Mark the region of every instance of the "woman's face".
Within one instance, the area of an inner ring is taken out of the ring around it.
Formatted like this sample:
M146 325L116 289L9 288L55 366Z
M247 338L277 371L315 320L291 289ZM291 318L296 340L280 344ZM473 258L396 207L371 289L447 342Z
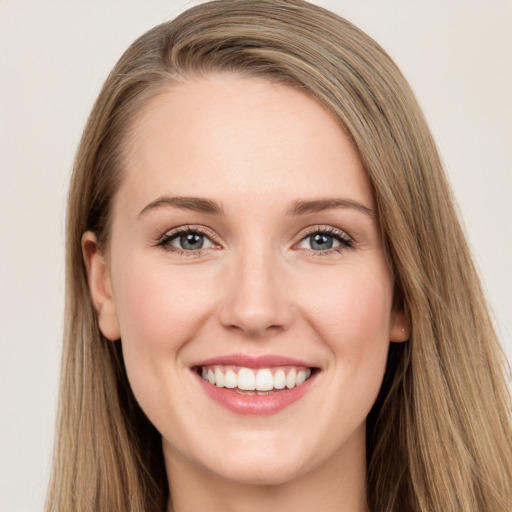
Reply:
M284 482L322 467L365 464L365 420L382 383L389 342L405 339L403 314L393 309L393 284L382 247L372 190L353 144L331 115L311 97L295 89L261 79L216 75L173 86L153 100L133 124L125 155L123 180L115 198L108 258L103 258L90 233L83 238L92 291L103 333L112 340L120 337L129 381L140 406L162 435L167 466L195 468L230 480L264 483Z

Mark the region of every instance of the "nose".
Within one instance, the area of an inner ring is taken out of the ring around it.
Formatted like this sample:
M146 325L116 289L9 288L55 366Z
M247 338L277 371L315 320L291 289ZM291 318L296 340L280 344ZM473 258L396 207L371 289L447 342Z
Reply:
M271 254L271 250L247 250L234 255L223 277L223 296L219 310L219 318L222 325L229 330L242 333L246 336L254 338L264 337L270 334L282 331L288 327L292 321L294 309L286 282L285 272L277 258Z

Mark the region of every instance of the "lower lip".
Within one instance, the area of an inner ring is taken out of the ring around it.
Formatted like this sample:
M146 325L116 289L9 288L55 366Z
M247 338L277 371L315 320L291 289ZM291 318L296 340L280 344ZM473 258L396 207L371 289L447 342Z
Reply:
M221 388L211 384L203 379L200 375L196 374L201 386L208 396L215 401L226 408L238 414L245 415L254 415L265 416L275 414L298 400L306 394L311 387L317 375L315 373L302 384L290 389L286 389L274 392L267 395L252 395L242 394L227 388Z

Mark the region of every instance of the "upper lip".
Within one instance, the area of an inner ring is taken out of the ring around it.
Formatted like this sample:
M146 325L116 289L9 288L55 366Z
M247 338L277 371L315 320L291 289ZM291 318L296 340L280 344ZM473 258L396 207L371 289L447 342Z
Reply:
M254 356L243 354L230 354L215 357L200 361L192 365L195 367L199 366L230 365L251 368L265 368L281 366L293 366L314 368L311 364L302 360L280 355L266 355Z

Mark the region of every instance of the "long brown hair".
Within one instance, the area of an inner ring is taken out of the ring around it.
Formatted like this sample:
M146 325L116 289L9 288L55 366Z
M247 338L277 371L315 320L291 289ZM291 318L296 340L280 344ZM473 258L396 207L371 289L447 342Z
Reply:
M382 235L395 281L396 294L410 320L412 339L400 346L391 345L383 387L367 421L367 503L370 511L477 511L509 512L512 508L512 434L509 396L504 375L505 361L494 331L434 141L407 82L387 54L373 40L344 19L301 0L215 0L190 9L174 20L156 27L135 41L120 59L106 81L89 118L76 157L68 202L66 316L59 414L52 479L47 502L47 511L164 511L169 495L159 434L143 414L133 396L125 374L120 343L106 340L99 331L90 296L81 251L81 236L87 229L96 232L100 244L107 247L112 199L122 178L121 158L130 125L151 98L186 77L223 72L262 77L296 87L318 99L338 119L355 144L374 190Z

